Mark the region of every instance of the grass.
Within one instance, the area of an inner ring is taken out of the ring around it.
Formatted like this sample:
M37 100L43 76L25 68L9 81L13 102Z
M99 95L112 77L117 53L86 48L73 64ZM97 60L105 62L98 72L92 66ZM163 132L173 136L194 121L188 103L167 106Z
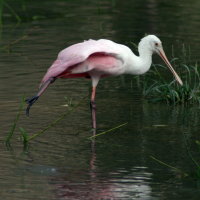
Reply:
M171 60L172 65L175 69L181 78L183 82L183 86L181 86L174 80L170 82L168 77L165 76L168 74L172 77L171 73L167 67L159 64L155 65L154 63L151 69L146 75L141 78L136 77L142 87L143 94L146 99L151 102L158 103L163 102L167 104L176 105L192 105L197 104L195 105L200 105L200 66L196 63L192 65L185 64L190 58L190 51L188 55L185 47L183 44L182 51L183 55L182 57L182 61L176 58ZM156 162L171 169L182 177L191 177L199 181L200 179L200 164L198 160L194 158L193 153L190 148L186 136L184 135L185 146L187 154L190 160L194 167L194 170L191 172L185 172L182 170L172 166L152 156L149 156ZM197 145L199 149L200 154L200 141L196 141L196 145Z
M122 124L121 124L117 126L106 131L104 131L100 133L89 137L88 139L93 139L97 137L108 133L120 128L128 124L127 122Z
M167 168L171 169L178 174L182 175L180 176L183 177L188 177L189 175L189 174L183 171L182 170L168 164L158 159L153 156L151 156L149 157L158 163L162 165L167 167Z
M11 14L13 17L14 15L14 17L17 21L17 23L20 23L21 22L21 18L16 12L6 1L7 0L2 0L3 2L3 4L8 10Z
M82 98L76 105L74 105L72 103L70 98L70 103L71 104L67 103L69 107L70 108L66 109L66 111L56 119L54 120L46 126L46 127L32 135L33 136L29 136L27 139L27 142L29 142L29 141L34 139L39 136L43 134L52 127L56 125L59 122L65 117L69 114L77 109L81 104L86 97ZM27 136L27 132L24 130L21 131L21 132L26 134Z
M48 130L53 127L65 117L69 114L74 111L80 106L84 99L86 99L87 95L86 97L82 98L78 103L74 105L71 98L66 98L67 108L65 112L56 119L51 122L44 127L44 128L37 132L31 135L23 128L21 127L19 127L19 130L21 134L22 139L25 149L27 149L28 144L30 141L43 134ZM22 112L24 109L25 100L24 97L23 97L20 104L19 109L13 123L9 132L5 140L6 144L9 148L10 144L11 139L13 136L17 126L19 126L19 120Z
M200 66L196 63L192 65L184 63L190 62L191 52L190 47L186 48L186 47L183 43L181 51L181 59L174 57L174 48L172 45L172 58L171 63L175 70L183 81L183 86L180 86L175 80L171 81L164 75L169 74L171 79L172 76L170 71L166 65L156 64L152 64L151 70L144 75L146 76L136 76L137 85L142 88L143 95L148 101L156 103L159 102L164 102L168 104L174 104L172 105L181 104L196 104L200 105ZM131 43L133 49L137 50L138 46L134 43Z
M53 127L65 117L69 114L74 111L80 106L83 101L87 96L74 105L72 102L72 99L70 98L65 97L66 103L65 105L68 109L61 115L59 117L48 124L44 128L37 132L33 134L29 134L24 128L20 127L19 128L20 134L21 132L21 137L23 142L24 148L27 150L28 145L30 141L43 134L48 130ZM21 114L24 109L25 100L24 97L23 97L20 104L19 109L16 116L12 126L7 136L5 141L7 146L9 147L11 146L10 143L11 139L13 136L17 126L19 126L19 121ZM117 126L106 131L100 133L93 136L89 137L89 139L93 139L97 137L108 133L127 125L127 123L124 123Z
M19 23L22 21L22 20L18 13L15 10L15 8L14 10L10 4L7 4L9 3L5 0L0 0L0 29L2 28L3 22L3 18L5 13L9 13L12 17L14 17L18 24ZM24 1L23 0L19 0L19 3L23 5L24 5Z
M10 141L13 136L18 122L21 114L24 107L25 100L23 96L21 100L21 101L17 114L11 127L10 131L9 131L5 141L6 143L6 145L10 146Z
M200 106L200 69L197 63L195 65L191 66L190 66L183 64L178 65L174 65L176 70L180 76L183 81L183 86L178 85L175 80L174 80L170 82L166 79L164 77L164 73L166 74L170 73L169 69L167 69L167 67L160 65L153 65L152 69L151 69L149 74L146 75L142 81L143 89L143 94L145 98L152 102L164 102L168 104L174 104L172 105L181 104L199 104ZM164 71L162 75L160 71ZM158 68L160 68L163 70L158 70ZM172 62L173 64L173 59Z

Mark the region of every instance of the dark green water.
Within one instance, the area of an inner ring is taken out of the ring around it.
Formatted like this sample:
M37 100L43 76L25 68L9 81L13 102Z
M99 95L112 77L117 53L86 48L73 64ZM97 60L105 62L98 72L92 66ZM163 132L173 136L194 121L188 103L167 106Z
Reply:
M200 110L198 106L170 106L163 104L154 104L145 102L134 78L130 76L117 77L101 80L97 92L97 120L98 132L110 129L123 123L128 122L126 126L105 135L100 136L93 142L87 139L92 135L89 105L89 98L84 100L78 109L44 134L31 142L28 152L23 152L23 146L18 128L12 140L12 148L8 150L3 143L5 137L11 126L18 109L20 99L24 94L28 97L34 95L42 77L55 58L60 50L74 43L91 38L107 38L132 47L131 41L137 43L145 33L157 34L161 39L167 55L172 59L172 48L175 56L183 59L183 43L190 52L190 63L199 62L200 4L199 0L189 1L141 1L137 0L115 1L51 1L45 0L41 1L30 1L23 13L23 23L15 25L15 19L8 15L4 16L1 45L3 47L26 35L24 39L10 46L10 53L5 49L1 49L0 64L0 114L0 139L1 143L0 160L0 198L6 200L27 199L47 200L108 199L171 200L195 200L200 198L199 182L194 178L196 168L187 151L188 147L195 159L199 160L200 151L195 143L196 140L200 140L199 134L200 128ZM33 107L29 118L22 114L18 127L23 127L31 134L41 129L65 111L65 97L72 98L73 103L78 103L82 97L90 94L90 81L82 79L72 79L70 80L58 80L53 84ZM151 156L192 175L188 177L183 177L174 170L159 163L152 159ZM17 4L12 4L18 13L21 7ZM160 59L154 56L154 62L163 64Z

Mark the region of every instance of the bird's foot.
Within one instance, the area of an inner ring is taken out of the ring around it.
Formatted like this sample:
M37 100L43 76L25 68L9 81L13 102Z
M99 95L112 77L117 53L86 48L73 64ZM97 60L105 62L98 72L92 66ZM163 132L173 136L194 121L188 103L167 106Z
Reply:
M28 99L26 99L26 103L28 104L26 111L26 115L29 116L29 111L32 105L38 100L39 96L33 96L32 98Z

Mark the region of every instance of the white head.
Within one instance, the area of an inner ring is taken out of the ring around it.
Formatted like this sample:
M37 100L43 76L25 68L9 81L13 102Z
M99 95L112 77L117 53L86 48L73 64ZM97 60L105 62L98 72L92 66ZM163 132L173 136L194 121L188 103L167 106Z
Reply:
M163 49L161 40L157 37L154 35L148 35L141 39L141 40L138 46L138 49L140 56L145 56L149 54L152 55L154 52L158 54L163 60L169 68L170 70L173 74L175 78L180 85L183 85L182 81L171 65L167 58Z
M162 43L161 41L157 36L153 35L148 35L143 38L141 40L138 46L139 52L141 54L142 54L144 50L149 51L150 55L151 54L155 52L158 53L158 51L161 47L162 49Z

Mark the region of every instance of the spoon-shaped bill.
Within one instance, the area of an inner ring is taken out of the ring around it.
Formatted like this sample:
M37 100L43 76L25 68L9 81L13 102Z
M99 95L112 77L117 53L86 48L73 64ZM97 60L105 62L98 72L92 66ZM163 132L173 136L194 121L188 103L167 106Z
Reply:
M163 49L159 49L158 53L159 55L163 60L169 68L170 70L173 74L178 83L179 83L182 87L183 83L181 79L171 65L167 58Z

